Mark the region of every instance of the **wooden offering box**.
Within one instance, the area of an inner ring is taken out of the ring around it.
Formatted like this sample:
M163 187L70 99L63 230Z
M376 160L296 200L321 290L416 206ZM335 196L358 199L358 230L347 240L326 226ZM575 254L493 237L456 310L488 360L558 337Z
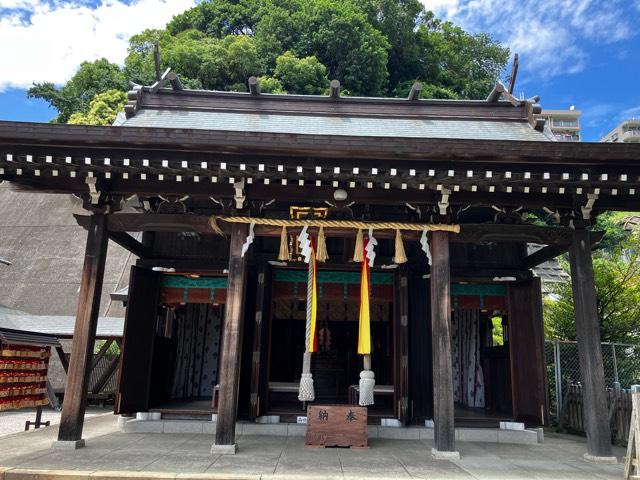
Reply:
M332 405L328 406L310 405L307 412L307 429L305 441L305 446L324 447L343 447L368 448L367 408L353 405Z

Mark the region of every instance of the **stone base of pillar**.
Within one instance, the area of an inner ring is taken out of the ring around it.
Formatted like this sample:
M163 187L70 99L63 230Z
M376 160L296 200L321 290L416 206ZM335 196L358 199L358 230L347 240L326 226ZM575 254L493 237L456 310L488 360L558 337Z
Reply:
M57 440L53 442L51 448L54 450L76 450L85 447L85 442L84 438L79 440L73 441Z
M460 453L457 451L440 451L435 448L431 448L431 454L432 458L438 460L456 460L460 459Z
M225 445L221 445L213 444L211 448L211 453L213 454L234 455L238 452L237 444Z
M584 455L585 462L586 461L597 464L617 464L617 458L612 456L597 456L586 453Z

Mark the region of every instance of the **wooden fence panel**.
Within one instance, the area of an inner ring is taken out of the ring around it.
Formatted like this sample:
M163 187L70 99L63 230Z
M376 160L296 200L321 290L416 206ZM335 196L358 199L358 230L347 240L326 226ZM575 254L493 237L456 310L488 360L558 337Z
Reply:
M626 445L629 437L629 428L632 410L632 395L630 390L624 389L607 389L607 398L609 410L609 416L612 433L612 441L617 444ZM584 424L584 408L582 386L579 384L570 384L566 389L566 395L563 407L565 411L561 412L561 423L558 427L560 430L565 429L572 432L583 434L585 433Z

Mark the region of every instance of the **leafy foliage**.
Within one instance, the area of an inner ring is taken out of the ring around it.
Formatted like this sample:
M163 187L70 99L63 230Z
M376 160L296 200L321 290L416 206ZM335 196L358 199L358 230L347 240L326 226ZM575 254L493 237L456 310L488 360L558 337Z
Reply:
M83 63L77 73L60 89L49 83L35 84L28 94L45 100L60 113L55 122L67 122L73 113L88 114L91 100L98 94L110 89L127 91L126 79L146 86L156 81L153 48L158 45L161 55L161 70L171 67L179 76L186 88L247 91L247 77L260 76L262 92L317 94L327 91L329 79L339 79L344 93L360 96L406 96L413 81L423 81L423 98L482 98L486 96L504 68L509 52L486 34L472 35L451 23L440 21L417 0L206 0L174 18L165 29L146 30L131 38L124 69L105 60Z
M58 115L53 122L62 123L67 122L74 112L87 112L90 107L91 100L99 93L112 89L126 91L127 81L124 73L118 65L114 64L103 58L92 62L83 62L76 73L63 87L59 88L48 82L35 84L28 92L28 98L39 98L45 100L58 111Z
M504 338L503 323L502 325L503 320L501 316L496 316L491 318L492 326L493 327L492 332L492 340L494 346L499 346L504 345Z
M112 89L105 92L97 94L91 101L87 113L76 112L70 116L68 123L73 124L96 125L112 125L118 112L122 111L127 100L127 94L121 91Z
M596 251L593 255L593 262L596 290L597 307L602 341L637 343L640 339L640 313L637 307L640 302L640 233L623 235L619 226L616 234L624 237L616 244L611 244L608 248ZM554 299L545 299L545 333L548 338L567 340L576 340L572 288L570 282L554 286ZM568 270L567 260L562 260L563 267Z
M301 59L296 57L290 50L277 58L273 76L279 81L285 91L290 93L316 95L323 93L329 87L329 81L326 74L327 68L313 56Z
M598 247L608 251L623 243L629 237L629 232L623 228L622 224L623 224L625 218L634 213L632 212L605 212L605 213L598 215L594 226L594 230L605 232L603 238Z

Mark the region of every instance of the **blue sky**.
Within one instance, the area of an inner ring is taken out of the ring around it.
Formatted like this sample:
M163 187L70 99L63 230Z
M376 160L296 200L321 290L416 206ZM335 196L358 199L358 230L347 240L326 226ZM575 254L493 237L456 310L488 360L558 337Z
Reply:
M640 0L420 0L441 18L453 21L471 32L487 32L520 54L520 69L515 94L529 96L540 95L543 108L558 109L574 106L582 112L583 138L588 141L596 141L624 118L640 116ZM51 81L60 85L71 76L81 61L104 57L121 64L125 56L128 38L143 29L161 27L174 15L193 5L196 0L0 0L0 63L3 67L0 79L0 120L47 121L56 115L44 102L26 98L26 89L35 81Z

